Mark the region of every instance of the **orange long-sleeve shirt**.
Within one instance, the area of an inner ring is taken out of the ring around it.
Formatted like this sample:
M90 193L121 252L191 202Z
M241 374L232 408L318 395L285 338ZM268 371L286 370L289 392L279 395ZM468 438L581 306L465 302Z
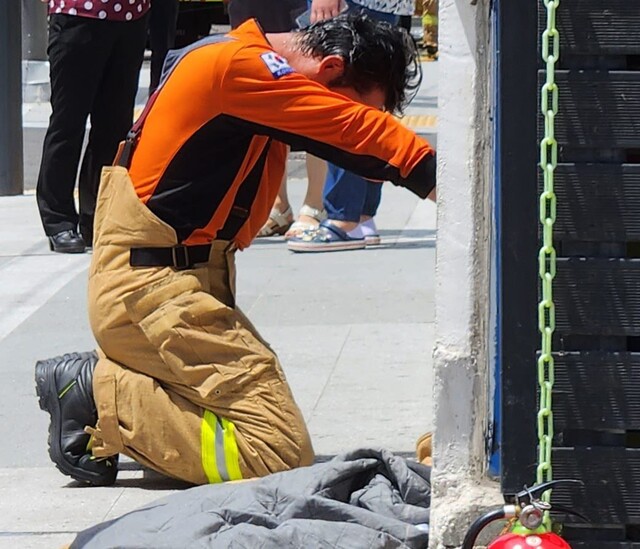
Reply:
M179 240L185 244L202 244L214 239L229 217L238 193L251 189L252 197L248 215L233 238L240 248L248 246L267 219L285 170L286 144L312 153L363 176L404 185L424 198L435 185L435 153L428 143L403 126L390 115L352 101L295 72L273 50L256 22L251 20L225 36L194 44L181 54L163 83L153 105L148 112L129 169L138 196L153 212L176 230Z

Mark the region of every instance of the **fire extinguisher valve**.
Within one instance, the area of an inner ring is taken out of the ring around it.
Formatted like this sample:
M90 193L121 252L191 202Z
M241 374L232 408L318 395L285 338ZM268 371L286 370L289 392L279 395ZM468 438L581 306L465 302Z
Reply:
M551 509L551 505L545 502L537 500L526 506L522 509L519 518L521 524L526 528L533 531L540 527L542 525L545 511L550 510Z

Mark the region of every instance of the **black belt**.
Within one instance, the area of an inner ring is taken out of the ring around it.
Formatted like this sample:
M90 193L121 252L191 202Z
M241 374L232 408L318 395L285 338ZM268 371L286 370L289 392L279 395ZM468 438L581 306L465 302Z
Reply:
M189 246L179 245L168 247L150 247L132 248L130 251L130 265L134 267L149 267L170 266L177 270L183 270L193 268L196 264L208 262L211 248L210 244Z

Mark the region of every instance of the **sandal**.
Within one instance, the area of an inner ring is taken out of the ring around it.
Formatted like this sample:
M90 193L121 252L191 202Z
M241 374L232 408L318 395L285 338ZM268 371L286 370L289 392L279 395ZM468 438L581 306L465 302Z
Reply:
M381 238L373 218L370 218L362 222L353 230L348 232L349 236L358 238L359 237L365 239L366 247L375 246L379 245L381 242Z
M284 212L280 212L277 208L272 208L269 218L257 235L257 237L268 237L285 234L289 230L293 223L291 219L292 217L292 211L289 206Z
M327 217L327 213L325 209L320 210L312 207L304 203L299 212L299 217L303 216L311 218L317 221L317 223L300 221L296 221L291 225L289 229L285 234L285 240L298 236L299 236L305 232L311 231L317 228L320 222L324 221Z
M365 247L365 241L364 237L356 238L349 236L347 232L329 222L328 220L323 220L319 226L311 231L304 232L302 235L291 238L288 242L288 249L294 252L323 252L364 249Z

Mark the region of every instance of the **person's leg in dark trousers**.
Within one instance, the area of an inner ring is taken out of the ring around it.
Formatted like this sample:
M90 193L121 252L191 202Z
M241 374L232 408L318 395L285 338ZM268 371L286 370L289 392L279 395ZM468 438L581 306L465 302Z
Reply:
M362 209L362 216L373 218L376 214L381 201L382 183L367 181L367 188L364 203Z
M65 231L77 229L78 216L74 203L73 194L87 118L99 85L101 72L109 50L109 44L99 40L94 31L96 20L68 15L52 15L50 19L48 52L50 64L51 97L52 113L44 141L43 153L37 187L37 199L45 234L49 236Z
M113 22L111 45L108 57L104 63L99 87L95 95L91 112L91 128L88 142L83 159L79 179L80 230L87 244L91 246L93 234L93 221L101 171L103 166L112 164L120 141L124 139L132 125L133 113L140 69L142 64L146 40L147 16L131 22Z
M174 47L179 4L178 0L153 0L150 12L149 25L149 35L151 51L150 78L149 95L151 95L159 85L162 69L167 52Z
M363 178L331 163L328 163L328 169L323 196L323 201L324 207L327 212L327 219L332 220L359 223L363 208L369 182Z

